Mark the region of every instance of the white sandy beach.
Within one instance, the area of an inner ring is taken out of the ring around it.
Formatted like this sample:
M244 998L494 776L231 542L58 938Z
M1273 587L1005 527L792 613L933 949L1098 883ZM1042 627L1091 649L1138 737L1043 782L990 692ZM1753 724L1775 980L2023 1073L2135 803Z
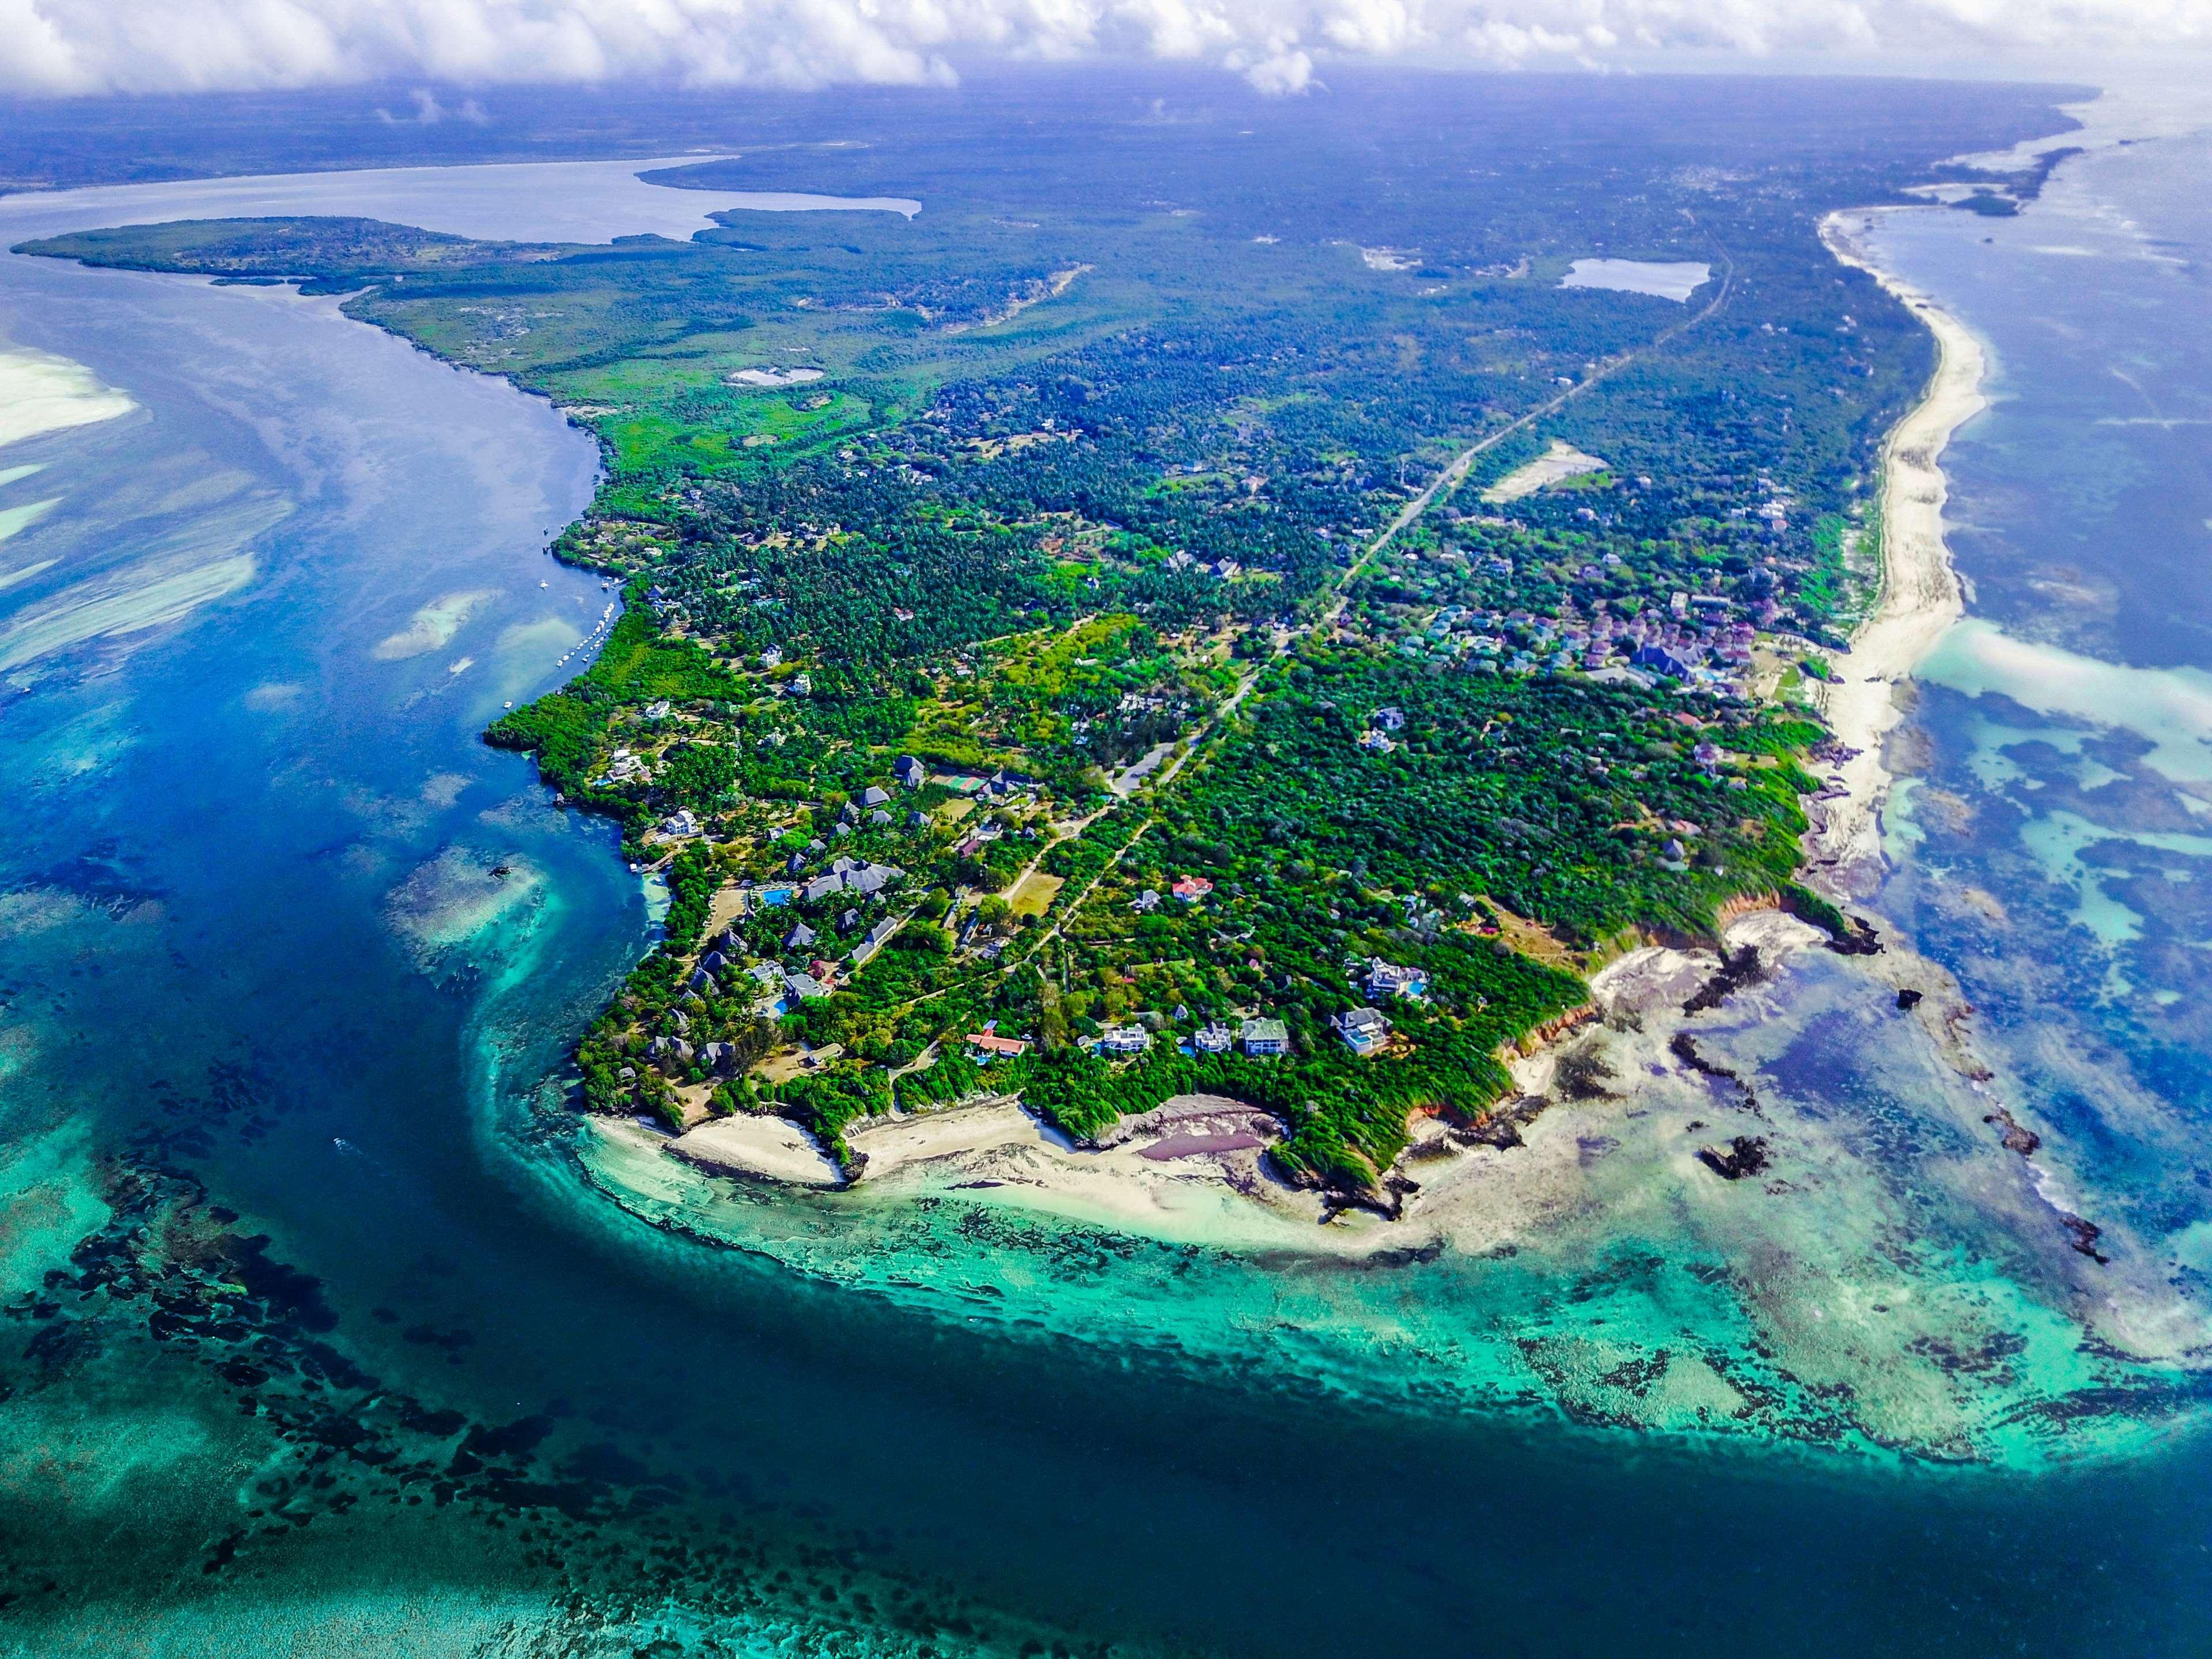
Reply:
M1953 433L1987 406L1980 390L1986 359L1977 338L1923 293L1874 265L1851 234L1868 222L1862 211L1832 215L1822 223L1822 240L1839 260L1870 273L1929 328L1939 345L1939 363L1922 400L1893 430L1886 447L1882 481L1882 579L1878 605L1837 661L1822 706L1836 738L1859 752L1830 773L1841 792L1813 804L1808 884L1837 899L1863 898L1871 892L1881 874L1880 816L1892 781L1881 757L1882 743L1904 715L1898 687L1963 614L1962 596L1944 538L1943 511L1948 489L1939 459Z
M1449 1142L1440 1122L1420 1122L1404 1168L1420 1185L1395 1224L1354 1211L1326 1227L1320 1195L1291 1188L1267 1173L1261 1143L1277 1132L1262 1116L1231 1101L1185 1097L1130 1124L1103 1150L1079 1149L1004 1097L979 1096L972 1104L858 1127L848 1139L868 1161L860 1188L877 1201L934 1190L1135 1229L1153 1236L1354 1255L1433 1241L1480 1251L1594 1201L1585 1167L1591 1107L1558 1103L1528 1127L1526 1146L1507 1153ZM1972 336L1925 297L1875 272L1937 335L1942 359L1924 397L1891 434L1883 471L1884 568L1880 602L1838 661L1826 711L1838 738L1859 753L1832 771L1830 795L1814 805L1809 879L1838 901L1865 896L1881 875L1880 812L1891 781L1881 763L1881 741L1903 715L1896 688L1961 613L1960 593L1942 538L1941 452L1951 433L1982 408L1983 352ZM1634 1036L1594 1027L1512 1066L1518 1089L1534 1096L1549 1090L1559 1049L1590 1039L1653 1070L1668 1070L1666 1039L1685 1023L1680 1008L1721 966L1717 952L1650 946L1609 962L1592 977L1595 1000ZM837 1185L827 1160L797 1128L769 1118L707 1124L665 1146L676 1157L715 1172L805 1188ZM1976 1071L1947 1012L1946 976L1907 951L1866 959L1870 978L1929 988L1918 1022L1955 1072ZM1737 915L1722 929L1727 950L1753 946L1770 971L1820 938L1817 930L1777 910ZM1596 462L1562 445L1524 469L1548 483ZM1694 1146L1650 1146L1655 1176L1690 1175ZM1823 229L1838 258L1872 269L1844 234L1840 216ZM1595 1109L1616 1119L1618 1103Z

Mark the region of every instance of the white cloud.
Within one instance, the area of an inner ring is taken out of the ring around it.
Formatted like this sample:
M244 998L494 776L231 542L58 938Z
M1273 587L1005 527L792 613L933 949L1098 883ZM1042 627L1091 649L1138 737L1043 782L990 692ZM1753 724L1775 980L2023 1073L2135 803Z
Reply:
M450 118L479 125L488 125L490 117L476 98L467 98L451 108L442 105L431 91L419 87L409 94L415 112L411 117L394 115L390 110L380 108L375 112L386 125L434 125Z
M955 61L990 57L1059 62L1100 53L1217 64L1274 94L1304 91L1331 61L1397 60L1489 66L1648 60L1669 54L1909 64L1927 52L1951 60L2203 52L2212 46L2212 4L2206 0L0 0L0 91L39 94L179 91L306 86L414 77L452 83L646 81L688 85L949 82ZM466 108L431 105L393 119L471 118Z

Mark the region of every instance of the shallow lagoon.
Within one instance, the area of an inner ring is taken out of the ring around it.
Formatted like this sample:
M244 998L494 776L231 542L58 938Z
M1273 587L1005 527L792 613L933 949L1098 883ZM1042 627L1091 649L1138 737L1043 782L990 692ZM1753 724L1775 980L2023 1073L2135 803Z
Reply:
M1613 258L1577 258L1560 283L1563 288L1585 288L1640 294L1683 303L1710 278L1710 266L1701 262L1654 262Z
M842 1628L859 1651L1018 1644L1030 1625L1238 1652L1656 1650L1858 1653L2094 1644L2111 1654L2203 1643L2202 1442L2075 1474L1998 1474L1698 1432L1697 1376L1755 1340L1661 1178L1639 1177L1621 1124L1558 1123L1611 1194L1647 1194L1636 1229L1584 1230L1573 1271L1516 1257L1407 1273L1253 1261L953 1201L832 1216L686 1188L665 1201L736 1212L665 1216L744 1240L741 1252L642 1224L581 1185L558 1105L535 1085L647 935L643 902L599 830L550 811L524 769L473 740L496 707L550 683L555 623L583 635L602 598L538 552L589 488L591 446L544 410L281 295L0 261L0 335L87 364L138 410L21 447L64 503L9 545L58 573L0 599L2 627L95 575L128 595L147 562L252 561L252 578L152 629L43 652L0 731L19 811L6 851L5 1257L13 1321L0 1415L1 1529L15 1651L259 1652L289 1643L400 1653L558 1638L588 1653L711 1633L744 1647ZM1808 1125L1826 1109L1834 1139L1918 1145L1938 1110L1966 1115L1898 1176L1896 1230L1960 1257L1933 1280L2024 1340L1960 1356L1966 1394L2000 1397L2009 1365L2068 1383L2096 1370L2040 1306L2039 1265L1966 1227L1985 1195L1969 1103L1942 1101L1844 969L1816 958L1783 987L1790 1018L1717 1021L1714 1050L1759 1063ZM1795 1293L1853 1241L1800 1260L1766 1257L1758 1279ZM1686 1355L1655 1391L1632 1361L1665 1346ZM435 650L379 655L383 642L453 623ZM1717 1211L1703 1247L1724 1258L1750 1242ZM1617 1417L1688 1432L1664 1438L1607 1425ZM182 186L161 216L205 211Z

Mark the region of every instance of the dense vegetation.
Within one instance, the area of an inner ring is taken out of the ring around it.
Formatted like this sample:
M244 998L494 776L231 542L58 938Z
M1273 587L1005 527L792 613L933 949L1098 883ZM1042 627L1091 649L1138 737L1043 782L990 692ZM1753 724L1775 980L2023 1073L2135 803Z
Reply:
M922 212L724 213L690 243L634 237L602 248L479 243L352 218L213 222L69 235L38 252L349 293L352 313L555 398L600 436L610 468L598 501L556 550L621 581L628 610L591 669L491 729L572 801L620 820L629 857L667 861L669 933L580 1044L586 1103L685 1126L712 1112L774 1110L808 1127L842 1162L856 1121L997 1090L1086 1137L1181 1091L1232 1094L1282 1119L1276 1164L1292 1177L1377 1198L1416 1110L1480 1117L1510 1085L1501 1052L1583 1000L1577 966L1637 933L1704 937L1731 899L1784 893L1830 927L1845 919L1794 889L1804 750L1821 735L1792 697L1851 618L1878 534L1863 511L1881 436L1929 371L1931 348L1904 309L1820 246L1823 212L1892 195L1944 155L2025 131L2031 106L1978 89L1951 102L1843 93L1578 85L1571 109L1516 82L1469 101L1451 83L1412 81L1374 99L1165 104L981 93L919 126L868 102L837 105L847 144L777 147L655 176L672 185L918 198ZM1561 284L1571 260L1598 256L1702 263L1710 275L1686 302ZM1468 477L1389 538L1382 533L1457 454L1474 450ZM1213 1052L1248 1021L1281 1023L1281 1054ZM1389 1029L1358 1053L1334 1022L1371 1000ZM962 1048L985 1029L1028 1042L979 1071ZM1539 488L1519 469L1565 445L1573 465ZM1374 963L1420 977L1414 995L1373 988Z

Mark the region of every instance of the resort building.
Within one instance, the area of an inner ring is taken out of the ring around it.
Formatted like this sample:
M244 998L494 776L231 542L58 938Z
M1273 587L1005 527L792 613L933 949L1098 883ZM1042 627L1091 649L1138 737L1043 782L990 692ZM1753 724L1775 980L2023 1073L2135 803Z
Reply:
M1143 1053L1150 1046L1151 1036L1141 1025L1133 1024L1106 1028L1101 1037L1102 1052L1117 1054L1133 1054Z

